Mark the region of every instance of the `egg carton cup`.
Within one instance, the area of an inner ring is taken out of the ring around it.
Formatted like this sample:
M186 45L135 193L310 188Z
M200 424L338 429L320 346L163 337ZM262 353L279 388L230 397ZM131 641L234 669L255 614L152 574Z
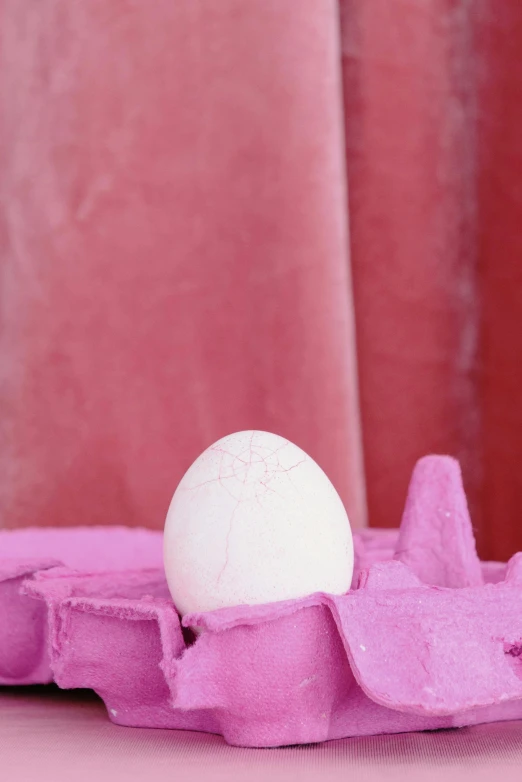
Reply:
M458 465L451 457L422 458L414 470L400 530L366 530L355 534L355 573L351 591L341 596L318 593L300 599L255 606L238 606L180 618L170 597L161 561L161 533L124 529L26 530L0 533L0 684L18 684L54 681L62 688L93 688L104 700L110 719L119 725L196 730L222 734L229 744L262 747L312 743L343 737L456 727L491 721L522 718L522 554L515 555L508 564L479 562Z

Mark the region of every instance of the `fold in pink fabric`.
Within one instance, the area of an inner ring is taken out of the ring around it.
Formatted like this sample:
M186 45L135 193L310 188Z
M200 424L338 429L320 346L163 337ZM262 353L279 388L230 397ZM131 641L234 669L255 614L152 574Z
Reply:
M393 526L398 523L412 466L426 451L450 453L461 461L481 556L505 560L522 547L520 464L522 460L521 351L522 269L521 265L522 163L519 140L522 133L522 81L519 61L522 44L522 5L516 0L472 4L458 0L426 0L420 4L394 0L341 0L342 52L352 262L369 520L377 526Z

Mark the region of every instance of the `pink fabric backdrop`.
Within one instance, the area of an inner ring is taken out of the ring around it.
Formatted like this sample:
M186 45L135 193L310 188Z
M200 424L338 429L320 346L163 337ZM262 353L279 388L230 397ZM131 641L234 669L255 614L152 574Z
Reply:
M361 407L370 523L386 526L397 524L413 462L426 452L448 452L461 460L481 556L503 560L522 547L522 525L519 518L522 504L522 366L520 362L522 347L522 232L522 144L522 6L515 0L497 3L492 0L429 0L419 4L404 0L341 0L343 69L353 273L357 329Z
M342 4L344 94L346 110L346 145L351 199L352 256L357 320L362 412L370 520L381 526L394 526L400 518L407 484L414 462L427 452L448 453L459 457L477 522L478 453L477 389L474 380L478 326L473 244L473 164L468 3L451 0L430 0L420 3L380 0L344 0Z
M228 0L70 3L66 0L1 0L1 267L2 271L0 508L3 525L118 523L162 526L173 489L192 460L212 442L231 431L250 428L272 429L306 449L330 475L357 525L365 518L347 236L340 61L336 2L309 0Z
M71 3L66 0L0 0L0 525L125 524L161 527L173 488L188 465L210 442L233 430L256 427L274 430L300 444L323 466L342 495L354 523L393 526L399 522L409 474L417 457L429 451L450 452L461 460L482 556L504 558L522 546L520 463L522 459L521 348L522 267L519 261L521 238L522 10L515 0L496 5L492 0L299 0L199 0Z

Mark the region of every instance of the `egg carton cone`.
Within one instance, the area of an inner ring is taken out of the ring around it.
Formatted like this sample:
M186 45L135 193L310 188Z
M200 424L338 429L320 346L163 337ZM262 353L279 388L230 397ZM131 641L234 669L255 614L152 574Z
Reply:
M458 463L449 457L431 455L419 461L413 473L400 530L365 530L355 534L355 571L351 590L343 596L318 593L300 599L254 606L240 606L180 617L169 595L162 562L160 533L118 528L7 531L0 533L0 684L24 684L54 681L62 688L93 688L105 702L109 718L119 725L218 732L232 745L263 747L313 743L345 737L458 727L487 722L522 718L522 553L506 563L479 562Z

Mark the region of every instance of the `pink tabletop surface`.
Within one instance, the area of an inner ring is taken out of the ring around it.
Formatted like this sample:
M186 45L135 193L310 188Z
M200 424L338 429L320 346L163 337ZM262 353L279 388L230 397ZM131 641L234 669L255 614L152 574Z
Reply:
M214 782L239 780L243 782L266 780L271 782L321 780L343 780L367 782L405 780L457 782L491 780L494 774L497 782L519 782L522 772L522 722L506 722L455 730L350 739L311 746L264 750L242 749L228 746L221 737L198 733L118 727L108 720L102 703L92 694L84 691L61 692L53 688L0 688L0 777L3 782L105 782L132 782L137 779L146 782Z

